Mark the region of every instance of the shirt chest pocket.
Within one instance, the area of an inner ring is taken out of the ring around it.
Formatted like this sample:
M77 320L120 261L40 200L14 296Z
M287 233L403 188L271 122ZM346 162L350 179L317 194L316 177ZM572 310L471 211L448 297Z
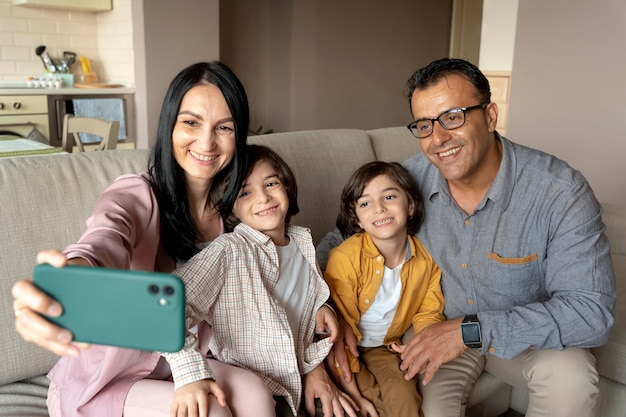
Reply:
M496 297L502 297L515 304L525 303L541 299L543 294L545 293L539 259L536 254L518 258L504 258L495 253L491 252L488 256L488 263L487 274L491 289Z

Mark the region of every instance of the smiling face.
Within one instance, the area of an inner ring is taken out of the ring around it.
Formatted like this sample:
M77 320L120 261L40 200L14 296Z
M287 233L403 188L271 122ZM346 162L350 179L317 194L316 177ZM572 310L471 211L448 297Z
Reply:
M261 160L256 163L242 186L233 208L233 214L243 223L268 235L276 245L284 246L289 242L285 234L286 227L285 222L289 207L289 198L284 186L280 180L277 170L266 160Z
M380 175L375 177L364 187L362 195L357 199L355 210L361 228L370 235L377 246L379 241L393 239L406 240L408 218L413 215L414 209L413 204L409 202L405 191L400 188L388 175Z
M216 174L229 164L235 153L236 144L234 130L234 123L228 106L222 93L215 85L206 83L198 85L190 89L185 95L182 101L172 134L172 142L175 159L185 172L189 184L200 183L204 186L210 186Z
M445 130L438 122L434 123L433 132L430 136L419 140L424 154L441 172L448 182L456 182L471 184L477 181L481 183L486 181L491 182L497 173L501 157L498 141L494 138L498 111L496 103L491 103L483 110L473 110L466 113L465 125L452 130ZM471 82L461 75L452 74L443 78L438 82L424 89L416 89L411 98L411 107L414 119L433 118L453 108L468 107L480 104L477 92Z

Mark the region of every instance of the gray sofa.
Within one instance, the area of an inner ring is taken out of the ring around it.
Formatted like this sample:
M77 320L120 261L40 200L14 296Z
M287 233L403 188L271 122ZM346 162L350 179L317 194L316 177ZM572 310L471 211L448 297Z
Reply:
M146 150L117 150L101 152L17 158L0 158L0 323L0 416L47 416L45 400L48 381L45 375L56 361L54 355L22 340L14 330L11 287L15 280L30 276L38 250L45 248L61 248L78 238L84 227L84 222L100 192L116 177L123 173L137 172L145 168L148 154ZM375 159L400 162L419 150L419 144L404 127L371 130L324 130L281 133L252 137L249 142L266 144L278 151L292 167L298 180L301 212L294 218L294 222L311 228L316 243L333 228L343 184L354 170L365 162ZM601 376L600 385L601 391L598 417L626 417L626 239L626 207L605 204L603 217L611 243L619 293L616 323L609 344L593 350ZM498 416L510 408L524 414L528 392L513 388L485 372L470 398L469 416Z

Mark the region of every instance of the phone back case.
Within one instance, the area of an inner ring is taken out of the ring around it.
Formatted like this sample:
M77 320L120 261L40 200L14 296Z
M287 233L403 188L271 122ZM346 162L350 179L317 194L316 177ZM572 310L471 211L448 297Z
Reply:
M171 274L92 267L72 266L57 268L47 264L36 265L34 272L34 281L37 286L61 303L64 310L60 317L54 318L46 316L47 319L68 329L73 333L75 341L124 347L151 351L174 352L180 350L184 344L185 334L185 296L184 285L179 278Z

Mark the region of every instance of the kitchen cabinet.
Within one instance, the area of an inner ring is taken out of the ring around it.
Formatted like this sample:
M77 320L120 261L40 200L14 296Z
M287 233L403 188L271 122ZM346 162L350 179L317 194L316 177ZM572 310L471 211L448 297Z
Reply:
M13 0L13 5L29 7L48 8L54 8L68 10L91 11L95 12L102 11L108 11L112 10L112 0Z

